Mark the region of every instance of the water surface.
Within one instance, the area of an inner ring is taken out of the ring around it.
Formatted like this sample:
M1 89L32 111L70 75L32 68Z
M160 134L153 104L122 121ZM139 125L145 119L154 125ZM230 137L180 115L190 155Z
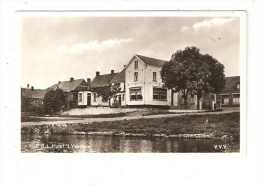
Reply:
M135 153L152 153L195 152L239 152L239 141L227 141L211 139L178 139L174 138L152 137L136 137L114 136L105 136L83 135L60 135L50 134L46 135L42 134L28 134L22 133L21 150L23 152L64 152L62 153L71 152L87 152L102 153L111 152L128 153L126 152Z

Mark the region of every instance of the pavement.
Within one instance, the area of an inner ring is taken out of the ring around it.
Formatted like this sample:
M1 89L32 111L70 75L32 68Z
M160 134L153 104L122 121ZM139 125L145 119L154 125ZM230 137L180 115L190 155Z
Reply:
M49 125L56 124L71 124L75 123L90 124L94 122L116 121L128 120L143 119L162 118L176 117L186 115L212 115L228 113L240 112L240 110L238 109L234 109L232 110L225 110L218 112L188 112L184 110L181 112L180 110L178 114L175 109L175 111L174 114L163 114L144 116L128 116L124 117L104 118L73 118L75 119L67 118L62 118L62 120L58 121L48 121L30 122L22 122L21 124L22 126L39 125L46 125L51 124ZM64 120L67 119L69 120Z

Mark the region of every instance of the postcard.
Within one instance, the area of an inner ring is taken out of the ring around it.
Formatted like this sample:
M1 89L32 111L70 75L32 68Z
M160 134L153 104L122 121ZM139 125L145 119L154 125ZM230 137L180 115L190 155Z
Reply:
M214 11L183 12L167 11L98 11L79 13L27 13L21 12L20 27L21 35L20 53L21 61L21 152L25 153L30 152L53 153L58 152L69 153L73 152L90 153L204 153L241 153L241 144L245 143L245 126L245 116L241 116L241 112L246 108L245 99L246 76L245 69L246 44L245 40L246 32L246 13L242 11L226 11L222 12Z

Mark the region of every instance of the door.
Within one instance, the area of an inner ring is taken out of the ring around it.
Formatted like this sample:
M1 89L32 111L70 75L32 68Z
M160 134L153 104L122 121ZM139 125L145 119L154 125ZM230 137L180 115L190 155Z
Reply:
M91 93L88 93L87 96L87 106L91 106Z
M121 106L121 95L118 96L119 102L119 106Z

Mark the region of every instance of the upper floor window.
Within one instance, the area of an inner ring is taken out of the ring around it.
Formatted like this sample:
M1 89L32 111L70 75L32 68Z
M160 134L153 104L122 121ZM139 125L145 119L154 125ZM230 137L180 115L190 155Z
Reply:
M134 61L134 68L137 69L138 69L138 60Z
M156 81L156 72L153 72L153 81Z
M89 87L87 86L80 86L82 85L78 86L78 90L89 90Z
M138 72L134 72L134 81L138 81Z

